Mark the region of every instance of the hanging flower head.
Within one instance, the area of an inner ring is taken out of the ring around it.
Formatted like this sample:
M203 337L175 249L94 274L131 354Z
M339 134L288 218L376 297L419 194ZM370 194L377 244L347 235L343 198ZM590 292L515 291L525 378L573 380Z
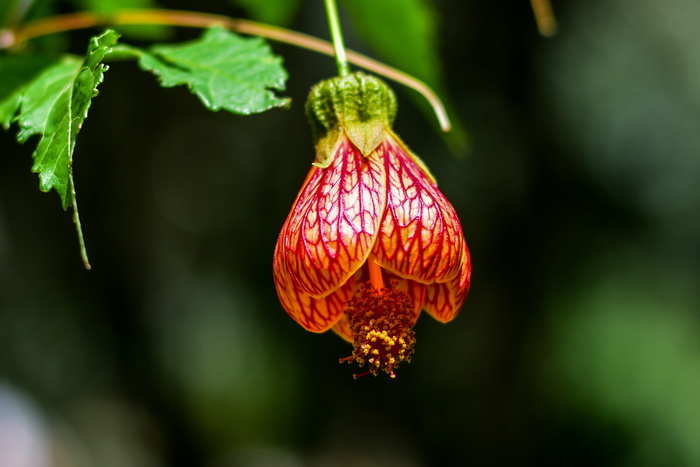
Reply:
M359 72L322 81L312 89L306 107L316 141L316 158L279 236L274 257L274 278L280 300L286 312L308 331L321 332L331 329L354 345L353 355L340 361L355 361L375 375L381 370L394 377L394 369L403 361L410 361L415 342L413 326L422 309L441 322L448 322L457 315L469 289L471 270L469 255L459 220L452 206L438 189L435 180L421 160L408 149L391 128L396 112L396 99L389 87L377 78Z

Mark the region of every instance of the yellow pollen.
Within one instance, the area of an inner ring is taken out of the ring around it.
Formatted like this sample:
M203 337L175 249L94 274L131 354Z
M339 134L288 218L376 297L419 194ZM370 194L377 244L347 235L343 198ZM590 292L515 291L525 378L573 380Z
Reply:
M345 311L349 319L355 349L352 356L341 360L349 362L356 361L360 366L369 365L369 373L377 375L380 370L384 371L394 378L394 371L402 361L410 361L415 343L414 333L411 328L413 324L413 303L411 297L403 291L396 289L396 283L392 282L388 288L376 289L372 282L368 282L360 287L353 298L349 300Z

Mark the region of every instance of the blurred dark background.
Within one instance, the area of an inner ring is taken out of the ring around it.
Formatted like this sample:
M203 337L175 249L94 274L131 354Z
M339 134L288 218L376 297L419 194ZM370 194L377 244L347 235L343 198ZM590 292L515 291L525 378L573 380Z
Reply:
M468 150L442 137L409 90L395 84L400 106L395 130L430 167L461 219L473 259L473 287L459 318L445 326L424 315L415 326L418 342L413 363L401 366L396 379L368 377L353 380L354 367L336 363L352 349L334 334L309 334L286 315L277 300L270 268L276 237L313 158L312 140L302 106L311 85L335 73L333 59L289 46L272 44L291 74L285 94L293 98L292 108L248 117L209 112L184 88L164 89L132 63L112 63L80 135L74 159L77 195L93 271L82 268L72 222L54 193L42 194L31 168L32 141L20 147L11 133L0 134L0 459L12 466L504 466L700 466L700 239L700 1L565 0L553 2L561 30L551 40L539 36L529 2L434 1L445 87L455 115L469 134ZM293 16L291 28L328 38L321 2L306 1ZM160 5L241 16L246 13L225 2L172 0ZM82 54L93 30L66 35L70 50ZM349 47L373 54L348 23L345 30ZM177 30L170 40L195 38L197 31Z

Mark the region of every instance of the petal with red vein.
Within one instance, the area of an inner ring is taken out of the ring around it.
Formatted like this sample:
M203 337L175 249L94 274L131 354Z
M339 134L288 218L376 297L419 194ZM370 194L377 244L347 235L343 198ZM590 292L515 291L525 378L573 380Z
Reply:
M349 319L347 313L343 312L339 319L332 328L333 331L348 342L353 343L353 336ZM352 282L352 293L355 294L356 292L355 288L358 284L362 284L369 280L369 272L366 263L364 264L348 282ZM344 312L347 308L347 303L345 303Z
M460 259L463 254L464 246L462 229L454 209L427 174L416 164L403 144L389 134L376 151L386 169L387 183L387 207L373 253L379 263L387 269L401 276L427 284L452 280L459 274Z
M332 328L334 332L348 342L353 344L353 336L349 319L347 314L345 312Z
M284 225L278 241L277 262L284 264L292 278L294 287L313 297L322 298L340 287L364 263L372 248L386 202L386 193L384 167L378 160L365 157L343 136L327 168L313 167Z
M315 298L293 286L293 277L285 267L277 262L277 249L275 253L274 279L280 302L287 313L302 326L309 331L316 332L324 332L336 324L346 308L346 303L352 296L355 286L354 278L352 277L338 289L324 298Z
M464 252L462 260L460 261L461 267L460 275L448 282L431 284L427 288L426 301L424 307L425 311L438 321L445 322L449 322L457 316L469 290L471 274L471 265L469 255L465 244L463 250Z

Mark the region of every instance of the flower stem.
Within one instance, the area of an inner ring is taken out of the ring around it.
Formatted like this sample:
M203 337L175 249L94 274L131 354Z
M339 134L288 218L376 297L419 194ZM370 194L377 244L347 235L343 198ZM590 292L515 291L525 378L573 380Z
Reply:
M345 76L350 74L350 70L347 58L341 29L337 7L335 0L324 0L327 14L332 41L334 49L337 68L339 76Z

